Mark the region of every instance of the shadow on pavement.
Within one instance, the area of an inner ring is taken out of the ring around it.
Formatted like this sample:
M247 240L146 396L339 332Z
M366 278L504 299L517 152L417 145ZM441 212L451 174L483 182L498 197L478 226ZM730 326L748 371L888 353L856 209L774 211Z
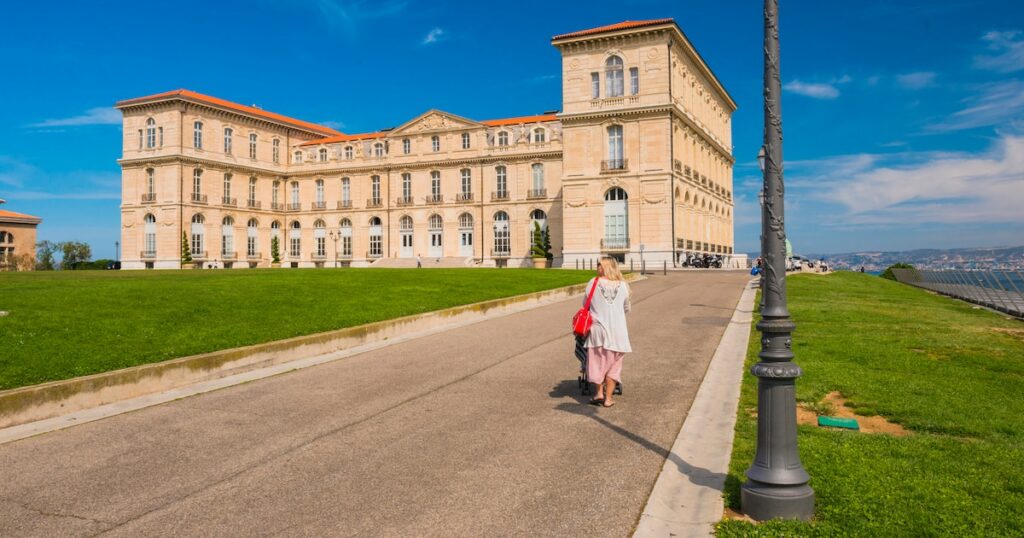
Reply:
M684 475L693 483L700 486L722 491L728 474L714 472L704 468L691 465L677 455L641 436L627 430L605 419L599 415L601 408L587 404L589 397L580 395L575 380L566 380L556 385L550 394L552 398L562 398L568 396L575 398L577 403L564 402L557 405L554 409L578 415L589 417L610 430L676 464L679 472Z

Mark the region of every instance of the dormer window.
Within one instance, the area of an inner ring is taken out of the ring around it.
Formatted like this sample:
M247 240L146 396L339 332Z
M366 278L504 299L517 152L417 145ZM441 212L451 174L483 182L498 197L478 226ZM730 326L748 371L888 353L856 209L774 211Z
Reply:
M378 158L383 157L385 153L384 147L383 143L378 142L373 145L373 155Z
M296 164L301 164L303 159L302 152L300 151L295 151L293 155L293 163Z
M326 148L321 148L318 150L319 160L321 162L327 162L328 158L328 152Z
M509 143L509 136L507 131L500 131L497 136L498 144L500 146L507 146Z
M544 129L538 127L533 130L533 141L535 144L544 143L546 139L546 134Z
M346 146L344 149L344 159L349 160L353 159L354 154L354 150L352 146Z

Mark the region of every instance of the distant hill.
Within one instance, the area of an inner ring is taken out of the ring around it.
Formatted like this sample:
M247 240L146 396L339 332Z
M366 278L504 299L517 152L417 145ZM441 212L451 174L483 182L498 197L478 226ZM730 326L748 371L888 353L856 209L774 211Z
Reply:
M937 249L921 249L905 251L868 251L834 254L806 254L808 258L815 259L824 258L836 269L858 269L863 266L867 271L880 271L895 263L907 263L923 269L968 268L1008 268L1024 269L1024 246L1010 247Z

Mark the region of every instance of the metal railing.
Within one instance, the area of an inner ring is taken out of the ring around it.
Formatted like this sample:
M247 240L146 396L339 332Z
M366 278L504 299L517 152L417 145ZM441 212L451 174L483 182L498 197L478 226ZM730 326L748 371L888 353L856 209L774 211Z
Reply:
M472 193L461 193L457 194L455 200L457 203L472 202L474 198Z
M499 248L495 249L491 249L491 257L510 257L511 253L510 249L504 248Z
M383 206L383 202L381 198L368 198L366 204L366 208L378 208Z
M402 207L409 206L414 204L413 197L398 197L395 204L398 207Z
M191 197L191 201L195 203L199 203L206 204L208 199L207 195L204 194L192 193Z
M288 211L300 211L301 209L301 204L299 203L288 203L286 207L287 212Z
M328 204L324 201L321 201L317 202L313 202L311 205L311 209L316 210L322 210L326 209L327 205Z
M237 204L237 199L232 197L222 196L222 205L229 206L236 206Z
M257 200L252 199L248 199L250 200L247 200L247 206L248 208L259 209L261 208L261 202Z
M527 195L527 199L538 199L547 197L547 193L546 189L529 189Z
M629 250L629 238L605 238L601 240L601 246L602 250Z
M376 252L368 251L366 254L366 258L370 259L374 259L383 257L383 253L381 252Z
M190 257L194 260L203 260L207 259L207 251L198 251L194 250L190 252Z
M934 292L990 308L1024 320L1024 271L1016 270L966 270L962 269L942 270L894 269L893 274L899 282L930 290Z
M275 202L271 202L271 209L275 211L281 211L285 209L285 204Z
M613 159L609 160L601 160L601 172L627 171L628 167L628 159Z
M441 204L444 200L443 195L430 195L425 197L425 203L430 204Z
M348 209L352 208L352 201L350 200L342 200L337 202L337 209Z
M141 195L141 202L144 203L154 203L156 200L156 194L154 193L147 193Z
M237 253L234 251L222 251L221 254L222 259L227 260L235 260L237 257Z
M336 259L339 260L348 260L352 259L352 254L349 252L341 252L336 254Z
M140 251L140 258L143 259L152 259L156 258L156 252L154 251L147 251L143 250L145 251Z
M500 191L498 192L491 192L491 198L492 202L497 201L507 201L510 199L510 195L508 191Z
M259 259L262 257L260 252L248 252L247 255L247 259Z

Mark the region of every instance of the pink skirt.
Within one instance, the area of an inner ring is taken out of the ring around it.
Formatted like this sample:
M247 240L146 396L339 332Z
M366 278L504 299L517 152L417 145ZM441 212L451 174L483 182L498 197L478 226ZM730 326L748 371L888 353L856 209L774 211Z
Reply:
M600 384L604 382L606 377L610 377L617 382L621 382L621 375L624 353L608 350L602 347L592 347L587 349L588 353L587 370L587 376L589 381L593 383Z

